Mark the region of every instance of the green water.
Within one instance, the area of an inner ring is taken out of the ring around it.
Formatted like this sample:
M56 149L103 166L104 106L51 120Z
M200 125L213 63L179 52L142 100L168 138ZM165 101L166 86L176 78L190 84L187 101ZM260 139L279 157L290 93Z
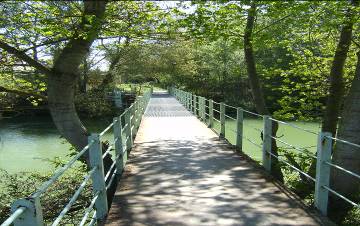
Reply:
M55 157L60 157L65 160L70 158L69 155L71 151L69 150L70 146L65 140L61 138L50 117L38 117L18 117L10 119L4 119L0 121L0 169L4 169L11 173L36 171L41 172L47 171L52 169L55 167L50 163L44 159L52 159ZM90 132L100 132L112 121L109 119L97 119L95 120L84 120L84 123ZM112 135L109 133L104 136L104 139L111 139Z
M260 146L262 145L261 134L259 130L263 130L263 120L261 119L248 118L244 117L243 132L244 137L243 142L243 152L244 152L251 157L256 160L261 160L262 155L262 151ZM289 125L279 124L277 136L280 140L297 147L301 148L306 149L314 153L316 152L317 135L312 133L307 132L290 126ZM235 132L236 130L236 121L227 118L225 125L225 137L231 144L235 144L236 136ZM320 123L312 122L291 122L291 124L316 133L320 130ZM285 149L294 150L293 148L289 146L278 141L277 143L278 147L281 147ZM214 121L214 130L219 133L220 129L220 125L218 121Z

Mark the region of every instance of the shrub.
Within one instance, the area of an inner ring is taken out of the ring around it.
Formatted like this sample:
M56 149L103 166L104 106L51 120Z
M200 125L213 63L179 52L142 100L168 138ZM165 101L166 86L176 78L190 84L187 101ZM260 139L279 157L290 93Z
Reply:
M78 113L87 117L93 118L94 117L99 117L110 116L114 115L113 106L113 101L106 98L105 92L101 91L94 91L92 90L86 93L78 94L77 94L75 98L75 104Z

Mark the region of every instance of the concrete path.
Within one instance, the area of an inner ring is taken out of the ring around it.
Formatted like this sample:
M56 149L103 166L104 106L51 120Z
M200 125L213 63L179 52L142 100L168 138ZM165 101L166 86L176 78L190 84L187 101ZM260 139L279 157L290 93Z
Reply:
M208 225L245 225L329 225L314 214L310 213L303 209L297 201L272 183L266 180L263 172L237 154L211 130L202 123L182 106L172 97L165 94L154 94L150 102L135 140L135 146L130 155L130 159L113 201L106 225L160 225L179 226L192 225L197 226Z

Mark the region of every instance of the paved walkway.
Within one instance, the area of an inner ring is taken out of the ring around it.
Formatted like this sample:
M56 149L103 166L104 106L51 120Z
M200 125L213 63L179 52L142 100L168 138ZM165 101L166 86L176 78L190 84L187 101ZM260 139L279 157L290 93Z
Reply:
M113 201L106 225L159 225L180 226L191 225L195 226L210 225L218 226L225 225L330 225L302 208L300 204L274 184L266 180L262 172L240 156L234 153L225 142L221 141L216 134L202 123L182 106L172 97L165 94L154 94L150 102L140 127L130 159Z

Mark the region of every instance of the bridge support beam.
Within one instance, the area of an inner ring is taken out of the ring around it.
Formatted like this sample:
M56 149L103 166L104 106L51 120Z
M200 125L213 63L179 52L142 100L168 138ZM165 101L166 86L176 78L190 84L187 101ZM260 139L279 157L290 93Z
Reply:
M331 162L332 139L328 138L332 136L332 134L328 132L320 132L318 136L317 151L316 179L315 186L315 206L323 215L327 215L328 199L328 190L324 187L329 187L330 173L330 166L325 162Z

